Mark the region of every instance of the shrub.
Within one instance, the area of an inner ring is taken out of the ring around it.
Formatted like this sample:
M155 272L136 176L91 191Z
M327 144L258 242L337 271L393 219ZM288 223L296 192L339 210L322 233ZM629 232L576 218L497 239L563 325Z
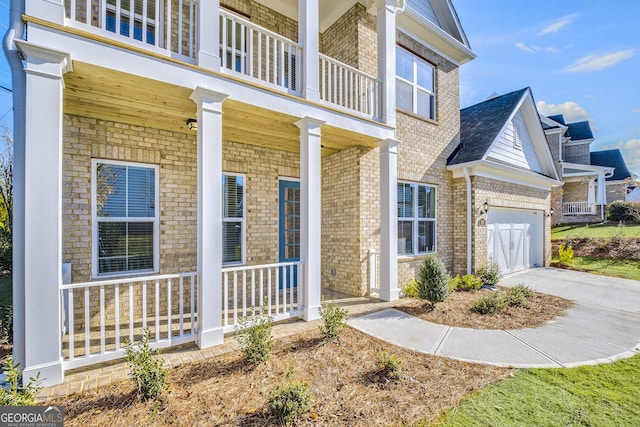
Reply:
M348 310L341 308L335 303L325 303L323 302L320 308L320 312L323 322L320 327L322 335L327 339L332 339L339 336L346 328L346 320L348 316Z
M418 272L418 295L420 299L424 299L433 303L442 302L447 298L449 291L448 286L449 276L445 266L441 259L433 255L429 255L424 260Z
M293 381L294 371L292 367L286 376L286 383L277 387L269 396L267 400L267 406L270 414L274 416L280 424L289 425L302 415L311 411L311 405L313 398L309 383L305 381Z
M36 406L35 396L40 389L40 372L35 377L31 377L25 386L22 385L22 373L19 368L20 363L14 363L13 359L10 357L4 361L3 370L6 376L6 382L9 386L8 388L0 387L0 406Z
M559 261L561 265L569 265L573 263L574 258L574 254L573 247L570 245L567 246L560 244L558 250Z
M405 373L402 367L402 360L393 355L389 355L386 350L378 353L378 362L382 365L383 371L384 376L390 380L395 381L401 380L404 377Z
M131 375L136 387L138 396L141 400L158 399L162 393L168 389L167 377L169 370L163 366L164 360L157 355L157 350L152 350L149 345L150 329L145 327L141 341L135 345L128 341L126 347L127 362L129 366Z
M629 202L620 200L612 202L608 206L608 219L615 222L620 221L631 221L640 222L640 203L636 202Z
M266 314L265 304L263 304L258 317L252 319L244 318L240 320L237 329L241 331L238 338L242 351L248 363L252 365L258 365L268 360L272 349L273 339L272 335L273 319Z
M409 280L405 286L401 289L404 295L409 298L418 298L419 296L418 287L418 283L415 278L413 278Z
M480 298L474 301L472 306L472 310L481 314L487 314L492 315L503 311L507 306L508 302L503 293L499 292L492 292L491 294Z
M471 274L468 274L461 277L458 275L451 279L449 283L449 289L453 291L468 291L477 290L481 288L483 284L481 280L477 277Z
M498 283L502 276L499 264L491 261L488 264L477 269L476 274L483 284L492 286Z
M519 307L528 307L527 300L535 295L534 291L530 288L521 283L509 289L506 293L506 298L508 306Z
M12 343L13 331L13 321L12 304L7 306L0 306L0 344L4 345Z

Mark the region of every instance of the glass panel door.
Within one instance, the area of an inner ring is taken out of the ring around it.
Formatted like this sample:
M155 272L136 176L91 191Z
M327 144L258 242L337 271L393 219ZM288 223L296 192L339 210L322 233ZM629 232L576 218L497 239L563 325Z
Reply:
M281 180L279 183L279 262L291 262L300 260L300 182L287 181ZM280 286L284 287L285 283L297 286L297 266L293 270L293 278L289 277L290 274L289 269L281 269L280 274Z

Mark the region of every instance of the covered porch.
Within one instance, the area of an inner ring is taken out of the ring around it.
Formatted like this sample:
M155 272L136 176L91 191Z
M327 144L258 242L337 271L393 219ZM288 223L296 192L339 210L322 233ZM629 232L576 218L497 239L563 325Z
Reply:
M605 179L613 173L611 168L590 165L578 164L573 164L564 162L562 165L562 178L564 182L562 200L562 215L569 217L604 215L604 206L606 206L606 194Z

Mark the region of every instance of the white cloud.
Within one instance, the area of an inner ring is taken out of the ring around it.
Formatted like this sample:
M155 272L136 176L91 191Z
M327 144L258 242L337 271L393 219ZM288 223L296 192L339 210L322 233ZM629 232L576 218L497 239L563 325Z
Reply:
M588 99L593 99L595 98L594 95L590 94L585 95L585 98Z
M640 139L632 139L625 141L619 141L618 143L605 146L601 147L603 150L608 149L620 149L622 152L627 166L633 173L638 174L640 173Z
M589 55L582 58L565 68L564 71L569 73L578 72L589 72L598 71L613 66L622 61L630 58L636 55L636 49L628 49L620 51L599 55Z
M563 114L566 122L568 123L580 121L590 120L590 115L586 110L575 102L569 101L559 104L549 104L542 100L537 102L538 111L545 116Z
M559 49L555 47L544 47L534 46L536 45L529 46L522 42L518 42L515 46L519 49L528 53L545 52L556 54L560 53L560 49Z
M551 33L554 33L567 26L571 24L578 15L579 14L572 14L563 17L556 21L548 25L537 34L540 36Z
M640 108L638 108L634 110L634 113L640 113Z

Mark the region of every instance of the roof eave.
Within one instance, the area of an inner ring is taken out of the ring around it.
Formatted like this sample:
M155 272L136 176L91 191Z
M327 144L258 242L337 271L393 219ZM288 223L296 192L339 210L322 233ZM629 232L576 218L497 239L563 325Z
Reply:
M562 181L528 170L523 169L500 163L484 160L477 160L477 161L455 164L447 167L453 174L453 178L459 178L464 176L464 169L467 168L471 176L481 176L498 180L506 180L511 183L523 185L539 189L550 190L554 187L559 187L563 185Z

